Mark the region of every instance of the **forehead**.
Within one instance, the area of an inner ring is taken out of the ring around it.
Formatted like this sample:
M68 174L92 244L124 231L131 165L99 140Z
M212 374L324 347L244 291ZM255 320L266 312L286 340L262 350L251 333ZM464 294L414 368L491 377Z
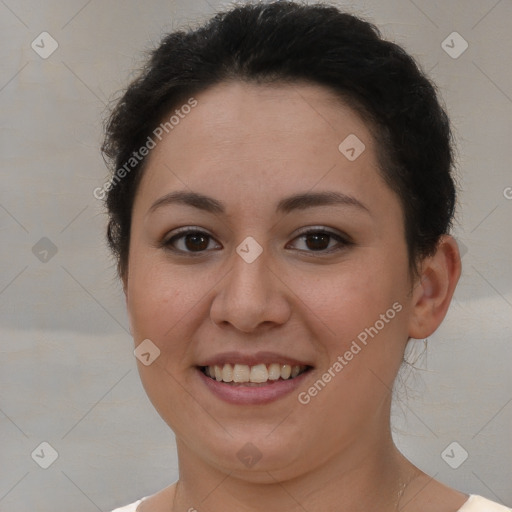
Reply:
M306 84L259 85L239 82L230 82L217 85L196 96L197 105L192 109L183 109L179 123L166 133L149 155L137 198L138 202L145 202L171 189L189 189L241 201L269 201L273 196L276 201L285 192L294 193L318 187L324 189L335 188L345 193L364 195L365 189L385 186L378 170L374 141L369 128L356 112L327 89L321 86Z

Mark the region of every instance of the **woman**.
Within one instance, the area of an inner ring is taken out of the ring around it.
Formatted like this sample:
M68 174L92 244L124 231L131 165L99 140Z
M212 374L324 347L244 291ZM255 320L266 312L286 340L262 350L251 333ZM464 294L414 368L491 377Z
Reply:
M455 205L450 126L432 85L402 48L381 38L375 26L327 5L302 5L286 1L236 7L215 17L199 29L169 34L118 103L108 123L104 150L113 167L113 177L105 192L109 216L108 239L119 265L142 383L155 408L176 434L180 479L167 488L117 511L316 511L445 512L506 511L505 507L479 496L463 494L432 479L407 460L393 444L390 427L391 392L409 338L424 339L435 331L445 316L462 268L456 243L449 233Z

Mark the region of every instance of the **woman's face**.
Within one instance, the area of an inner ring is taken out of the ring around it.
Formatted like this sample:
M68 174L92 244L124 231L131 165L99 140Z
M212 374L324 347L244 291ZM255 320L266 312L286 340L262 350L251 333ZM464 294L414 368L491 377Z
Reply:
M388 188L379 173L374 140L362 119L323 87L310 85L263 86L226 82L196 96L197 104L151 151L134 203L126 294L128 311L136 346L146 339L139 369L144 387L155 408L174 431L182 454L249 479L271 480L268 474L291 477L310 470L343 453L369 451L388 438L390 390L402 359L412 313L410 282L402 212L398 197ZM219 377L265 382L233 384L219 381L204 374L202 367L217 364ZM294 379L283 379L289 371L285 365L309 368ZM155 345L161 353L152 363ZM181 192L181 199L168 195Z

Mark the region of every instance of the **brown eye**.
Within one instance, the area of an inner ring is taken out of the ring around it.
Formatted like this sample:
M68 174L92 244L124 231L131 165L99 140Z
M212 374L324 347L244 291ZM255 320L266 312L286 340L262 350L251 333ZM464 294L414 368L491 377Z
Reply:
M336 233L324 230L317 229L304 232L295 238L294 242L300 242L295 244L297 249L303 252L311 252L328 253L343 249L352 244L350 240Z
M185 230L178 234L173 236L162 243L162 246L172 251L184 253L200 253L216 247L212 247L213 238L208 233L201 231L188 229L190 230Z
M306 242L307 247L311 250L324 250L328 248L331 237L331 235L324 233L313 233L305 236Z
M209 243L208 236L204 236L203 234L198 233L196 234L189 234L185 236L184 241L185 246L188 250L193 251L199 251L207 249Z

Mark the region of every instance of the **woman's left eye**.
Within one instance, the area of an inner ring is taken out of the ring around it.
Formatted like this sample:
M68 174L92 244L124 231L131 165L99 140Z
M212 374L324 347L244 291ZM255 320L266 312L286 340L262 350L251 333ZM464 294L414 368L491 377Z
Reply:
M293 240L301 240L306 248L299 248L299 250L309 252L333 252L333 250L338 250L352 244L349 240L338 234L324 230L315 229L313 230L309 230L301 234Z

